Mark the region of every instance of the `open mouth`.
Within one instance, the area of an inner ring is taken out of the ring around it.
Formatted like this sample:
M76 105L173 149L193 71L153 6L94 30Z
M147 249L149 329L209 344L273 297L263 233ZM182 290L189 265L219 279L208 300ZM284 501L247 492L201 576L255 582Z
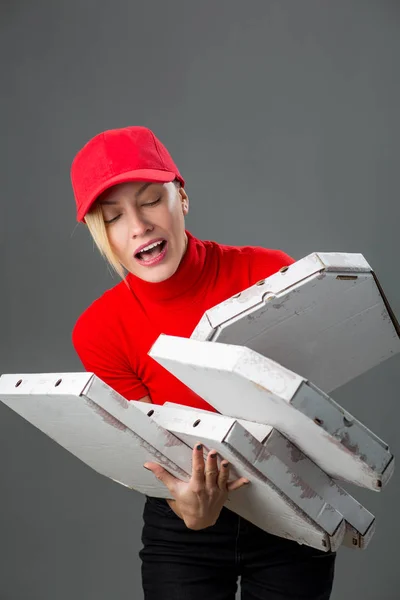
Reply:
M152 261L164 251L167 242L165 240L161 240L150 244L144 249L139 252L135 254L135 258L143 262L148 262Z

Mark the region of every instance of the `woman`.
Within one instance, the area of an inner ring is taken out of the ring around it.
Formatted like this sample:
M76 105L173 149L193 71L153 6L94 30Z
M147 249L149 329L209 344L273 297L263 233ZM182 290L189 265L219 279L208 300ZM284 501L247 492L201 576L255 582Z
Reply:
M149 129L142 127L129 127L101 133L88 142L77 154L71 167L71 177L77 206L77 220L85 223L100 251L123 280L100 297L78 319L73 332L73 344L85 368L95 374L127 399L161 404L168 401L214 411L212 407L149 357L148 351L161 333L189 338L204 311L294 261L283 252L256 247L234 247L197 239L185 229L185 218L189 210L189 201L182 177L167 150ZM229 464L223 460L218 470L216 452L212 449L204 462L201 444L197 444L193 451L193 470L189 483L181 482L155 462L144 465L169 488L171 500L147 498L144 510L143 547L141 551L143 586L146 600L234 600L239 575L243 600L279 600L290 599L327 600L330 596L334 574L335 554L322 552L266 533L223 507L229 493L249 483L244 477L228 484Z

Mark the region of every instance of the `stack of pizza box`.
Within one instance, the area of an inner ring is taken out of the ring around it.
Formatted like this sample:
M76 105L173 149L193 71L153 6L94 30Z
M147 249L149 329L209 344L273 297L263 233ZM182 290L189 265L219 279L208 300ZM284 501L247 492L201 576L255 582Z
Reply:
M219 460L228 459L231 464L231 479L245 475L251 483L230 494L225 506L268 532L329 552L337 550L340 546L362 549L369 543L375 528L375 517L345 490L346 482L381 492L394 471L394 459L387 444L336 402L330 395L339 387L400 352L400 328L376 275L362 255L343 253L313 253L207 311L189 339L161 335L150 350L150 356L208 402L217 412L204 411L168 402L161 406L126 400L92 373L5 374L0 377L0 400L13 410L99 473L146 495L167 498L172 496L165 486L142 466L147 461L157 462L181 480L190 480L192 449L195 443L202 442L205 454L211 447L218 451Z

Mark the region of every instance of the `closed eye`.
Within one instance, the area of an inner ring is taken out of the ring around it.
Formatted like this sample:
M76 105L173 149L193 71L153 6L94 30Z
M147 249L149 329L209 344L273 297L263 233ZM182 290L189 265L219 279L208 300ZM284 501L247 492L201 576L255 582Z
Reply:
M159 198L152 202L149 202L142 205L142 209L144 207L151 207L156 205L161 201L161 197L159 197ZM107 220L104 219L104 223L107 225L111 224L117 221L121 216L120 214L118 215L117 215L111 219Z
M113 219L105 220L104 218L104 223L107 225L112 223L119 219L119 217L122 215L118 215L112 218Z
M158 199L152 202L146 203L141 206L148 206L150 207L156 205L160 202L161 198L158 198Z

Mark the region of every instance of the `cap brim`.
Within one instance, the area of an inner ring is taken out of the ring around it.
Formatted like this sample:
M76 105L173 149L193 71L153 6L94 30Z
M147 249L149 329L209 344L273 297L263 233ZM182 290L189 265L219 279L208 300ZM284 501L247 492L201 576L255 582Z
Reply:
M135 181L139 181L159 183L167 183L177 179L177 174L171 171L168 171L145 169L140 170L130 171L116 175L110 178L100 186L94 190L84 206L81 206L77 216L77 221L83 221L84 217L89 211L91 207L96 200L103 192L117 184Z

